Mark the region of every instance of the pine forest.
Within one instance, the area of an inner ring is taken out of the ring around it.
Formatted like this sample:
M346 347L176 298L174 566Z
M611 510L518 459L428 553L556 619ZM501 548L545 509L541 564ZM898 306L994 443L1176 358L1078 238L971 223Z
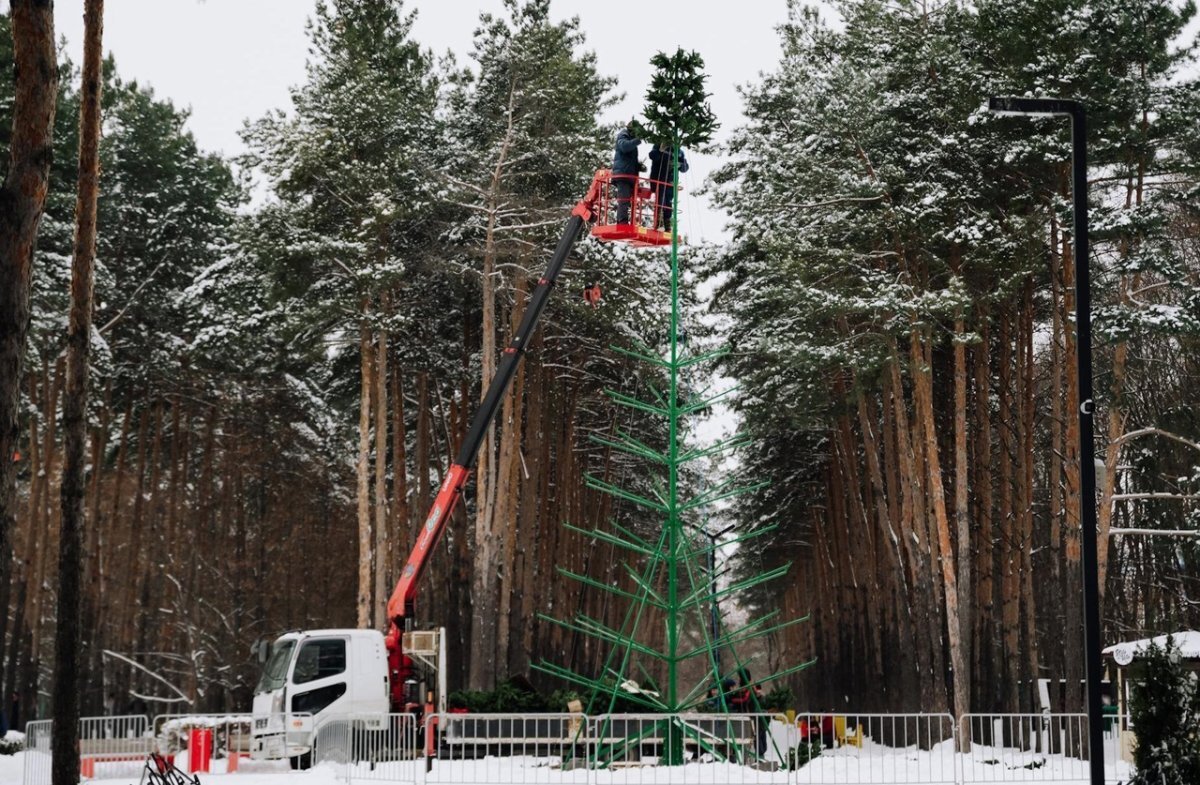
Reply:
M1080 469L1069 122L996 116L985 108L989 95L1068 97L1088 105L1099 561L1104 642L1200 627L1200 538L1121 535L1126 530L1200 529L1200 74L1193 0L837 0L818 8L786 0L779 61L740 89L743 117L720 117L721 133L686 154L716 162L699 195L724 214L724 234L680 245L676 326L668 251L583 239L569 259L479 452L473 475L423 577L414 623L447 628L450 689L483 692L517 681L548 695L571 687L540 661L599 678L610 653L604 639L553 619L585 618L617 630L642 578L624 565L620 541L655 542L661 517L638 502L661 492L628 441L662 452L677 433L649 408L621 405L677 383L638 355L679 348L705 361L677 380L686 395L733 391L697 415L736 421L735 452L705 451L696 417L679 427L694 456L677 481L740 541L719 550L727 623L767 614L795 620L750 643L757 673L778 673L795 709L1038 712L1037 679L1051 679L1062 711L1082 711L1084 667ZM502 13L478 15L469 57L444 56L418 39L413 8L401 0L318 0L307 28L308 62L287 103L245 119L242 153L224 158L197 145L186 108L123 76L119 49L102 60L94 283L84 449L79 677L81 714L248 710L260 667L251 646L294 629L388 628L387 600L573 208L613 156L619 96L646 92L603 71L590 47L587 16L564 19L550 0L505 0ZM93 94L71 50L41 72L52 118L42 216L30 267L4 264L0 310L0 391L16 408L0 452L0 671L6 713L26 719L49 716L58 630L59 552L70 451L72 282L83 103ZM20 216L18 138L29 99L0 79L0 147L5 148L0 256ZM32 55L20 37L27 2L0 17L0 69L10 74ZM13 356L22 275L31 288L19 377ZM655 616L645 647L674 650L676 633ZM593 284L604 289L598 304L579 294ZM724 482L750 491L723 500Z

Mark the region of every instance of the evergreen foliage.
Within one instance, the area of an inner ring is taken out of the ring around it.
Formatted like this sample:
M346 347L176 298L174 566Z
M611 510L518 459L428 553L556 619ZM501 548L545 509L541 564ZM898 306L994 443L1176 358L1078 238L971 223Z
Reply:
M643 109L644 123L635 118L632 123L632 130L635 136L659 144L692 147L708 143L719 126L707 100L711 94L705 92L704 60L697 52L687 52L680 48L670 55L660 52L652 57L651 64L656 68L646 95L646 103Z
M1138 659L1144 668L1142 679L1134 688L1131 704L1131 724L1136 730L1137 742L1134 754L1135 773L1130 785L1183 785L1200 781L1200 677L1181 660L1178 644L1168 635L1165 647L1152 644Z
M790 603L818 594L846 610L830 613L816 640L784 636L784 648L813 644L846 683L870 683L882 706L950 707L948 683L920 675L950 668L942 647L957 636L975 651L969 669L954 668L956 680L969 679L974 708L1015 710L1033 700L1015 686L1043 668L1080 678L1077 593L1067 581L1078 572L1078 508L1073 402L1068 131L1062 123L996 118L980 110L988 95L1027 94L1076 98L1087 103L1092 130L1093 274L1099 385L1110 479L1104 500L1114 525L1185 525L1191 502L1113 498L1192 482L1173 445L1118 441L1155 421L1174 434L1198 435L1188 414L1164 416L1159 390L1192 377L1166 372L1157 346L1193 344L1197 322L1193 234L1195 109L1180 97L1194 94L1193 39L1178 40L1195 14L1191 2L836 2L839 25L829 25L815 8L792 2L778 68L744 91L747 124L733 132L714 180L717 202L733 216L731 242L707 268L716 289L714 308L731 323L725 371L743 382L736 404L753 444L740 472L772 483L737 509L744 526L779 525L775 548L748 555L741 568L751 573L783 562L798 539L813 547ZM1195 557L1189 545L1121 539L1112 552L1185 576ZM896 603L860 602L846 584L861 585L864 553L874 566L864 579ZM904 662L878 683L870 663L899 647ZM1018 659L970 643L1006 637ZM944 606L948 591L959 596L958 620ZM1118 469L1122 452L1140 457L1133 470ZM757 593L761 608L781 602L774 594ZM1108 577L1123 584L1130 576L1115 568ZM833 700L838 688L810 685ZM1177 595L1155 599L1181 609Z

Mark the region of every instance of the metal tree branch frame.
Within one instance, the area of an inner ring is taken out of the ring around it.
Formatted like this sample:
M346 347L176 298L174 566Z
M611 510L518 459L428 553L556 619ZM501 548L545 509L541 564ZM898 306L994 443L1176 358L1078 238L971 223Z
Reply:
M662 740L662 760L669 765L683 765L688 744L713 760L756 763L765 749L747 750L734 741L741 723L725 722L703 730L678 715L705 710L734 716L725 683L747 673L747 661L737 655L737 647L806 620L776 621L778 611L768 612L732 628L721 629L718 601L785 575L791 564L768 570L720 588L713 555L720 546L704 527L703 512L708 505L762 489L765 484L739 485L731 479L687 497L681 485L681 469L687 462L737 449L748 442L740 433L705 448L686 449L681 444L684 423L718 395L701 400L680 393L683 371L718 358L724 351L688 355L681 341L680 275L678 230L673 230L670 257L670 344L663 358L644 345L633 350L613 346L612 350L665 370L670 380L665 396L655 391L653 403L610 390L606 394L619 405L666 419L667 451L659 451L634 436L617 430L612 438L592 436L594 442L645 461L664 481L650 498L589 475L588 487L662 515L662 527L655 539L647 539L612 520L611 531L571 529L625 552L623 567L633 589L622 588L559 567L560 575L628 604L621 625L615 629L581 612L566 620L542 615L543 619L610 647L599 674L586 674L543 660L533 666L588 694L587 713L601 707L606 715L616 712L618 699L664 717L660 720L630 728L613 727L611 719L600 720L599 738L620 740L594 747L589 765L607 767L626 758L631 749L648 739ZM753 688L810 667L807 661L740 685L750 703L742 711L763 712ZM665 624L665 643L661 650L645 643L648 611L661 615ZM679 136L673 146L673 219L678 216ZM703 677L684 683L680 667L695 660L704 662ZM734 535L727 543L744 543L771 532L773 526ZM659 684L646 663L662 677Z

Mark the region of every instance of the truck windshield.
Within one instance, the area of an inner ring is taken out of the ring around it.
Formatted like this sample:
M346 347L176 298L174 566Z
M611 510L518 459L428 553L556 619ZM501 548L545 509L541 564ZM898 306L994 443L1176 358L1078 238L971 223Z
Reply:
M276 642L272 647L272 652L264 668L259 682L256 688L257 693L269 692L281 687L285 684L288 667L295 644L294 640L290 639Z

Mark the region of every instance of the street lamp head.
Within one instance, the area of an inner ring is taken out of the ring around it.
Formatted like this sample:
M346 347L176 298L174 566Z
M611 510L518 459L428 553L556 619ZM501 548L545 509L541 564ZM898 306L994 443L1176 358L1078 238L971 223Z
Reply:
M998 97L994 96L989 98L988 109L993 113L1006 116L1042 116L1065 115L1073 116L1081 110L1081 105L1076 101L1064 99L1008 97Z

